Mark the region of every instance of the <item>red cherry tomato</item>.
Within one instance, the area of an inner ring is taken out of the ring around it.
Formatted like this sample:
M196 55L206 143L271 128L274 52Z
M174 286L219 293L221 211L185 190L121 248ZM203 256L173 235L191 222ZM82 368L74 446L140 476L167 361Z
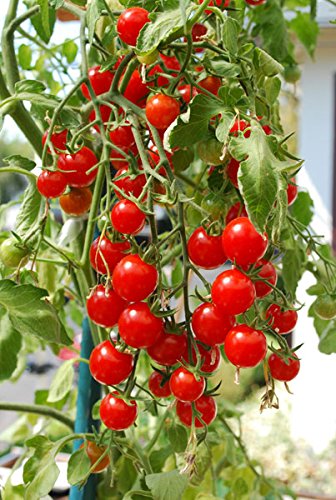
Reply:
M256 294L259 299L268 295L273 291L272 287L267 284L267 283L260 280L257 278L259 277L265 280L271 284L271 285L275 286L277 279L277 275L276 270L274 266L271 262L264 259L261 259L255 263L255 268L261 268L258 272L257 276L252 279L256 290Z
M196 265L205 269L214 269L225 263L227 259L222 247L221 240L221 236L214 236L208 235L203 227L198 227L192 234L188 241L187 247L190 260Z
M186 349L187 345L187 340L185 334L179 335L175 334L171 334L162 331L159 336L155 343L150 347L147 350L148 355L156 362L164 366L171 366L175 364L180 361Z
M243 131L251 125L247 122L243 120L236 120L234 124L230 130L230 133L236 137L239 135L239 131ZM249 129L244 133L244 137L246 138L250 137L251 133L251 130Z
M238 171L240 166L240 162L238 162L235 158L231 158L227 166L227 174L232 184L237 188L238 188Z
M200 397L201 397L205 389L205 381L203 377L201 377L197 380L194 374L182 367L180 367L172 373L170 380L170 389L175 398L180 401L187 402L191 402L195 401Z
M201 419L206 425L210 425L214 420L216 416L217 412L217 406L215 400L212 396L203 395L195 401L195 408L200 414L200 419L196 417L195 422L195 427L200 428L205 425L201 422ZM192 403L177 401L176 408L176 412L179 419L185 426L191 427L192 423Z
M157 340L163 328L163 320L152 313L147 303L143 302L138 302L127 306L119 317L118 326L120 335L125 342L130 346L139 349L145 349L153 345Z
M65 129L60 132L55 132L51 134L51 136L50 140L56 152L60 150L63 151L67 149L66 145L67 141L67 137L68 131L69 130ZM42 145L44 146L46 142L49 130L46 130L43 135L42 138ZM48 148L48 153L52 153L49 147Z
M288 382L292 380L298 375L300 368L300 362L298 358L294 360L290 358L285 359L273 352L269 358L268 363L271 375L274 379L285 382ZM297 358L296 354L292 353L295 358Z
M220 310L213 304L209 303L203 303L193 312L192 319L192 328L197 339L207 345L212 346L223 343L228 332L235 324L235 317L221 314Z
M118 170L122 168L127 168L129 165L130 160L131 162L131 157L136 157L138 154L138 150L136 144L132 144L129 146L122 146L118 148L124 152L122 153L115 149L111 148L110 155L111 163L115 170Z
M182 85L180 86L179 86L177 90L178 90L183 100L188 104L190 103L190 102L198 93L197 89L195 87L191 87L191 85Z
M199 83L200 86L209 92L217 96L219 88L222 86L222 82L220 78L212 76L207 76L206 78L202 79Z
M133 144L135 143L135 141L131 126L129 125L122 125L110 131L110 139L112 143L121 148L124 147L128 147Z
M114 269L112 277L113 286L119 296L130 302L136 302L144 300L153 293L157 285L158 279L158 273L156 268L152 265L145 262L137 255L128 255L121 260Z
M89 69L88 76L90 82L92 86L94 93L98 95L105 93L109 91L114 77L113 73L109 70L103 71L105 72L100 72L100 66L96 66ZM91 99L90 95L89 90L86 84L82 84L81 87L82 92L85 98Z
M151 125L152 125L159 129L167 129L172 122L177 118L180 113L180 105L178 101L172 97L168 96L164 94L158 94L149 98L146 105L146 116Z
M129 251L131 247L130 243L127 241L117 242L113 242L104 236L105 237L97 237L93 242L90 249L90 261L91 265L96 272L103 274L107 274L107 269L111 274L117 264L125 255Z
M111 121L111 118L112 108L106 105L101 105L99 106L101 118L104 124L104 126L107 122ZM94 109L90 112L89 116L89 120L90 122L94 122L96 118L96 113ZM93 127L99 132L100 132L100 128L97 124Z
M141 174L134 177L130 175L125 176L125 174L129 172L128 168L125 167L118 170L117 175L113 180L114 184L122 190L122 193L116 190L114 191L119 199L123 199L123 195L127 195L131 194L137 198L141 195L142 190L146 183L146 178L145 174ZM122 179L118 177L123 176Z
M298 315L296 311L292 310L282 310L280 306L276 304L271 304L268 308L266 312L266 318L269 319L269 323L276 332L280 334L287 334L294 330L298 319Z
M156 371L154 371L149 378L148 384L149 388L149 389L152 393L152 394L158 398L165 398L170 396L171 392L169 384L169 380L163 381L164 380L162 374Z
M97 285L91 293L86 303L88 315L93 322L105 328L111 328L116 325L121 314L127 304L115 291L111 289L109 290L102 285Z
M129 200L121 200L115 204L112 210L111 215L111 221L114 228L117 231L124 234L130 234L134 235L138 233L142 230L144 226L146 221L146 217L144 213L136 206L136 204Z
M287 190L287 194L288 206L292 205L295 201L297 197L298 193L298 188L296 185L290 183L296 183L295 182L295 177L293 177L288 185Z
M207 30L206 26L200 23L196 23L192 28L192 32L191 33L193 42L198 42L203 41L203 37L207 34ZM203 51L203 47L196 47L194 51L198 53Z
M85 146L76 153L72 154L61 154L58 159L58 169L61 170L69 186L79 188L88 186L93 182L96 177L98 170L92 168L98 164L98 159L92 150Z
M149 12L141 7L132 7L132 8L125 9L119 17L117 23L117 31L119 36L123 42L129 45L134 46L136 45L138 36L140 31L146 23L150 22L149 17Z
M215 6L220 8L222 9L229 6L230 2L230 0L211 0L209 3L209 7ZM207 9L205 9L205 13L207 14L211 14L212 12L211 10ZM199 0L199 3L201 4L205 1L203 0Z
M87 441L79 447L82 448L85 446L85 451L89 458L92 466L94 465L104 453L106 450L106 446L98 446L95 442L91 441ZM107 453L101 461L96 465L92 472L95 473L99 473L106 469L109 465L110 461L108 454Z
M47 198L55 198L61 196L65 191L67 186L67 182L65 176L59 171L52 171L44 170L39 176L37 180L37 188L41 195Z
M230 222L225 228L222 235L222 243L224 252L230 260L240 266L247 266L254 263L261 258L262 258L266 251L268 243L268 238L266 233L263 235L259 234L250 220L246 217L239 217Z
M160 158L157 147L153 145L149 148L148 152L149 158L150 163L153 168L160 162ZM174 171L174 167L171 159L173 155L167 151L165 151L167 158L172 169ZM167 175L166 171L163 166L161 167L160 167L158 172L162 175L166 176Z
M133 356L124 352L119 352L109 340L106 340L95 347L92 352L90 358L90 371L94 379L98 381L99 383L109 385L115 385L120 383L127 379L132 372L134 360Z
M235 204L231 206L227 213L225 220L227 226L232 220L239 218L237 217L248 217L248 215L246 211L245 206L240 203L241 202L236 202Z
M225 340L224 348L227 357L230 362L237 367L243 368L247 368L256 366L265 358L267 350L267 345L266 338L262 331L253 329L247 325L241 324L232 328L229 332Z
M242 313L251 307L256 297L255 288L250 278L235 268L231 270L226 270L217 277L213 283L211 292L214 305L218 307L222 314L231 315L237 315Z
M143 108L146 106L146 98L149 93L149 85L142 82L141 76L138 70L135 70L132 74L123 95L125 98Z
M181 68L179 62L175 56L167 56L161 53L160 57L163 62L165 68L172 71L167 71L161 68L160 64L155 65L149 72L150 77L157 75L157 85L159 88L168 86L170 80L161 74L166 72L170 73L172 77L176 77ZM154 84L152 82L151 86Z
M202 360L200 368L201 372L210 373L216 371L220 363L221 357L220 351L217 345L214 346L209 349L204 348L200 343L197 343L198 350ZM187 347L184 355L184 359L190 364L196 365L197 359L196 353L194 348L192 348L192 361L190 361L189 351Z
M72 188L69 193L61 195L59 200L62 210L66 213L73 216L80 216L86 213L90 208L92 200L92 191L87 187L82 188Z
M252 6L257 6L262 4L266 2L266 0L245 0L247 4L251 5Z
M119 393L114 392L104 397L100 405L100 417L105 426L112 430L119 431L127 429L135 422L137 415L137 406L136 401L133 400L128 403L121 399Z

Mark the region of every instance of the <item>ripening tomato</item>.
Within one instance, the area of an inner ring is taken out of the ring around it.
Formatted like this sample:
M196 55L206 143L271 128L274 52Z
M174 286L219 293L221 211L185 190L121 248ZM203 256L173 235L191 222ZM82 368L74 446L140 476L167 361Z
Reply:
M231 158L227 166L226 170L228 177L233 185L234 185L234 187L238 188L238 171L241 163L234 158Z
M84 443L79 447L81 448L85 447L85 451L88 456L92 466L96 463L105 452L106 450L106 446L98 446L95 442L91 441L86 441L84 445ZM107 453L102 460L96 465L92 472L93 473L99 473L106 469L110 463L110 459Z
M133 369L134 359L132 355L124 352L119 352L111 341L107 340L97 345L92 351L90 356L89 365L91 374L95 380L102 384L111 385L116 385L126 380L130 375Z
M119 296L130 302L136 302L144 300L153 293L157 285L158 279L158 271L154 266L145 262L137 255L129 255L125 257L118 263L113 272L112 279L113 287Z
M207 5L210 7L214 6L218 7L222 9L229 6L230 2L230 0L210 0L209 4ZM205 9L205 13L210 14L212 13L212 11L208 9ZM201 4L205 1L203 0L199 0L199 3Z
M288 382L292 380L298 375L300 368L300 362L295 353L291 353L296 359L289 358L285 359L277 354L276 353L272 353L268 360L268 363L271 375L274 379L285 382Z
M142 230L144 226L146 221L146 217L144 213L139 209L135 203L129 200L125 199L126 200L121 200L115 204L111 212L111 221L113 226L115 230L121 233L134 235L138 233Z
M195 427L200 428L205 425L210 425L214 420L216 416L217 412L217 406L215 400L212 396L203 395L195 401L195 408L200 414L200 419L196 417L195 422ZM177 401L176 408L176 413L182 423L187 426L191 427L193 418L192 411L192 403L188 402ZM202 420L204 424L201 421Z
M251 307L256 297L256 293L255 288L250 278L235 268L231 270L227 270L220 274L215 280L212 286L211 294L214 305L218 307L222 314L229 315L237 315L242 313Z
M257 6L265 3L267 1L265 0L245 0L247 4L251 5L252 6Z
M91 245L90 250L90 261L91 265L95 271L101 274L107 274L107 270L111 274L117 264L125 255L129 251L131 247L129 241L113 242L105 236L101 237L100 236L95 239Z
M39 176L37 180L37 188L41 195L47 198L55 198L61 196L65 191L67 186L67 182L65 177L61 172L57 170L55 171L43 170Z
M85 146L83 146L79 151L73 154L68 154L62 153L58 159L58 168L64 175L68 185L72 187L76 187L80 188L89 186L95 179L98 171L94 166L98 164L98 159L92 150Z
M86 305L89 318L95 323L106 328L111 328L117 324L120 315L127 305L127 304L113 289L108 289L102 285L97 285L92 291L87 300Z
M205 389L205 381L203 377L201 377L197 380L194 374L189 371L183 367L180 367L173 372L170 379L170 389L175 398L180 401L187 402L191 402L195 401L200 397L201 397Z
M250 124L244 120L236 120L233 126L231 127L230 132L230 133L236 137L238 136L240 131L243 131L248 128L249 129L244 132L244 137L246 138L250 137L251 133L251 132L250 128L249 130Z
M67 137L68 131L69 130L65 129L60 132L55 132L51 134L50 140L53 145L53 146L57 153L57 151L62 151L66 150ZM43 135L42 138L42 145L44 146L47 140L47 135L48 137L49 130L46 130ZM49 147L48 148L48 153L52 153Z
M172 334L162 331L154 344L147 349L148 355L156 362L164 366L170 366L174 365L180 361L187 347L187 339L185 333L181 334L183 335Z
M227 358L234 366L241 368L247 368L256 366L265 358L267 350L267 343L266 338L262 331L254 329L243 323L232 328L229 332L225 340L224 347Z
M99 106L100 114L101 118L104 124L104 126L107 122L112 121L113 116L113 114L111 118L112 108L106 105L101 105ZM89 120L90 122L94 122L96 118L96 113L94 109L90 112L89 116ZM100 128L97 124L93 127L99 132L100 132Z
M171 392L169 384L169 380L164 378L162 374L156 371L154 371L149 378L148 383L149 389L152 393L152 394L158 398L165 398L170 396Z
M203 227L199 227L193 232L188 241L187 247L190 260L196 265L205 269L214 269L225 263L227 259L222 247L221 236L214 236L208 235Z
M89 69L88 76L90 82L92 86L93 90L96 95L100 95L109 91L114 77L113 73L109 70L101 72L100 71L101 66L96 66ZM82 92L85 98L91 99L90 95L89 90L85 83L81 85Z
M199 82L198 82L200 86L209 92L215 95L218 95L218 91L222 84L222 82L220 78L212 76L208 76Z
M266 281L275 287L277 280L277 275L276 270L272 262L268 261L264 259L261 259L255 263L255 269L260 268L256 277L253 277L253 281L255 288L257 297L260 298L264 297L268 295L273 291L272 287L265 282L257 278L259 277Z
M131 194L138 199L146 183L146 178L145 174L140 174L136 176L130 174L126 176L124 175L129 172L129 169L124 167L118 170L117 175L113 180L113 182L118 188L122 190L122 193L115 189L115 193L119 199L123 199L123 195L127 195ZM122 176L122 178L118 177Z
M127 429L135 422L137 415L137 405L136 401L132 400L128 403L123 400L118 392L115 391L107 395L102 400L100 406L100 416L103 423L110 429L117 431L121 431Z
M143 108L146 106L146 98L149 93L149 85L144 83L143 82L140 74L137 68L132 74L125 90L123 94L125 98Z
M295 201L297 197L298 193L298 188L296 184L295 186L295 177L291 178L290 182L287 187L287 194L288 206L292 205Z
M190 102L198 93L197 89L195 87L191 87L191 85L180 85L177 89L181 96L184 101L185 101L188 105Z
M240 203L241 202L236 202L235 204L231 206L227 213L225 220L227 226L232 220L239 218L237 217L248 217L248 215L246 211L245 206Z
M124 341L130 346L139 349L145 349L153 345L157 340L163 328L163 320L152 313L147 303L143 302L138 302L132 304L125 308L119 318L118 325L119 334Z
M117 31L119 36L123 42L131 46L136 46L138 36L141 30L146 23L150 22L149 17L149 13L147 10L140 7L133 7L127 9L122 12L118 19L117 24Z
M268 243L268 238L266 232L262 235L258 233L250 220L246 217L240 217L231 221L225 228L222 235L222 243L224 252L230 260L240 266L244 267L254 263L258 260L262 258L266 251Z
M80 216L86 213L90 208L92 200L92 194L91 190L87 187L81 188L72 188L68 193L61 195L59 200L62 210L69 215L76 216Z
M180 105L178 101L172 97L164 94L156 94L148 99L146 106L146 116L151 125L155 126L156 128L164 130L168 128L171 123L177 118L180 113Z
M201 372L212 373L217 370L220 363L221 358L221 354L218 346L217 345L210 347L210 345L208 350L198 342L197 345L198 351L201 358L201 364L200 368ZM196 353L194 347L192 347L192 360L190 360L189 351L188 347L187 347L184 354L183 358L190 364L195 366L197 362L197 358Z
M4 266L11 268L16 268L20 265L22 267L26 265L29 259L29 254L28 249L24 248L20 244L17 239L13 237L9 237L2 241L0 248L0 259Z
M175 56L168 56L161 53L160 57L164 65L164 67L172 71L167 71L158 64L153 67L149 72L149 77L157 76L157 86L160 88L168 86L170 80L162 74L168 72L173 78L177 76L181 68L180 64L178 60ZM151 82L151 87L153 84Z
M269 321L269 323L276 332L280 334L287 334L291 332L295 328L298 318L298 313L294 310L288 310L282 309L278 304L271 304L266 311L266 317Z
M225 338L228 332L235 324L235 316L223 315L219 309L213 303L204 303L197 307L192 316L192 328L196 338L205 344L211 346L224 343Z

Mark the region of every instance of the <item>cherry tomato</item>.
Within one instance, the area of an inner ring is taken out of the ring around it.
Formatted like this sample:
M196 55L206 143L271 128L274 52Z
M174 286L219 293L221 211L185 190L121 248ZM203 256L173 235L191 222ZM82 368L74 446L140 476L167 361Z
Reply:
M101 118L104 124L105 124L110 121L111 121L111 115L112 111L111 107L110 107L106 105L101 105L99 106ZM90 112L89 116L89 120L90 122L94 122L96 118L96 113L94 109ZM100 128L97 124L93 127L99 132L100 132Z
M247 122L243 120L236 120L234 124L230 130L230 133L236 137L239 135L239 131L243 131L251 125ZM244 137L246 138L250 137L251 133L251 130L249 129L244 133Z
M119 352L109 340L106 340L95 347L90 356L90 371L94 379L98 381L99 383L109 385L116 385L126 380L130 375L133 369L134 359L132 355L124 352Z
M72 188L69 193L61 195L59 200L62 210L66 213L73 216L80 216L87 212L90 208L92 200L92 194L91 190L87 187L81 188Z
M180 367L173 372L170 379L170 389L175 398L180 401L187 402L191 402L195 401L200 397L201 397L205 389L205 381L203 377L201 377L197 380L194 374L182 367Z
M268 363L271 375L274 379L285 382L288 382L292 380L298 375L300 368L300 363L299 359L293 359L289 358L285 359L275 353L272 353L268 360ZM297 358L296 354L292 353L295 358Z
M150 163L153 168L160 162L160 158L157 147L153 145L148 149L149 159ZM172 169L174 171L174 167L172 161L172 157L173 155L167 151L165 151L167 158ZM159 168L159 173L162 175L166 175L166 171L163 166Z
M93 90L96 95L100 95L109 91L114 77L113 73L109 70L101 72L100 71L101 66L96 66L89 69L88 76L90 82L92 86ZM81 87L82 92L85 98L91 99L90 95L89 90L86 84L82 84Z
M205 344L211 346L224 343L225 338L228 332L235 324L235 316L223 315L219 309L213 303L204 303L197 307L192 316L192 328L196 338Z
M141 30L146 23L150 22L149 17L149 13L147 10L140 7L134 7L124 10L119 17L117 23L117 31L119 36L123 42L129 45L134 46L136 45L138 36Z
M168 96L164 94L158 94L149 98L146 105L146 116L151 125L152 125L159 129L167 129L172 122L177 118L180 113L180 105L178 101L172 97Z
M202 79L199 83L200 86L209 92L215 95L218 95L218 91L221 86L222 86L222 82L220 78L212 76L207 76L206 78Z
M250 278L235 268L231 270L226 270L217 277L213 283L211 292L214 305L218 307L222 314L231 315L237 315L242 313L251 307L256 297L255 288Z
M171 392L169 384L169 380L163 381L164 380L162 374L156 371L154 371L149 378L148 384L149 388L149 389L152 393L152 394L158 398L165 398L170 396Z
M225 220L227 226L232 220L239 218L237 217L248 217L248 215L246 211L245 206L240 203L241 202L236 202L235 204L231 206L227 213Z
M161 53L160 57L163 62L165 67L169 70L169 72L172 77L176 77L181 68L179 62L175 56L167 56ZM159 64L157 64L149 71L149 76L157 75L157 85L159 88L168 86L169 82L168 78L161 74L167 71L163 70Z
M285 66L284 73L284 78L286 82L295 84L301 77L301 71L298 65L291 65L289 66Z
M124 153L124 154L120 152L115 149L111 148L110 155L111 163L115 170L118 170L122 168L127 168L129 165L130 160L131 162L131 157L136 157L138 154L138 150L136 144L132 144L129 146L123 146L119 147Z
M191 87L191 85L182 85L177 88L177 89L181 96L184 101L188 104L190 103L190 102L198 93L197 89L195 87Z
M146 107L146 98L149 93L149 85L144 83L143 82L140 74L138 70L135 70L132 74L123 95L125 98L141 107Z
M110 139L112 143L121 148L124 147L128 147L133 144L135 143L135 141L131 126L129 125L122 125L110 131Z
M59 171L52 171L44 170L39 176L37 180L37 188L41 195L47 198L55 198L61 196L65 191L67 186L67 182L65 176Z
M98 159L92 150L85 146L75 154L61 154L58 159L58 169L61 170L69 186L74 187L85 187L90 185L96 177L98 170L92 168L98 164Z
M268 243L268 238L266 233L263 235L257 232L251 221L246 217L240 217L231 221L225 228L222 235L222 243L224 252L230 260L240 266L247 266L254 263L261 258L262 258L266 251Z
M62 151L66 150L67 137L68 131L69 130L65 129L60 132L55 132L51 134L51 136L50 140L53 145L56 152L60 150ZM46 142L49 130L46 130L43 135L42 138L42 145L44 146ZM52 153L49 147L48 148L48 153Z
M104 236L105 237L97 237L93 242L90 248L90 262L95 271L102 274L107 274L107 269L111 274L117 264L125 255L129 251L131 247L130 243L127 241L117 242L113 242Z
M229 6L230 2L230 0L211 0L208 5L210 7L214 6L218 7L222 9ZM207 14L211 14L213 12L209 9L205 9L205 13ZM201 4L205 1L203 0L199 0L199 3Z
M292 182L288 184L287 189L287 194L288 206L292 205L295 201L297 197L298 193L298 187L294 184L291 183L295 183L295 177L293 177L290 181Z
M145 262L137 255L128 255L121 260L114 269L112 277L113 286L119 296L130 302L136 302L144 300L153 293L157 285L158 279L158 273L156 268L152 265Z
M103 454L106 450L106 446L98 446L95 442L91 441L87 441L81 445L80 448L86 447L84 448L89 458L92 466L94 465ZM110 459L107 453L102 460L95 467L92 472L95 473L99 473L106 469L110 463Z
M267 345L266 338L262 331L254 329L243 323L232 328L229 332L225 340L224 347L227 358L232 364L240 368L247 368L256 366L265 358L267 350Z
M221 354L219 349L217 345L213 346L208 349L204 348L198 341L197 345L199 353L202 359L200 369L202 372L209 373L216 371L220 363L221 358ZM196 365L197 359L196 353L194 348L192 346L192 360L190 360L189 351L188 346L184 354L184 358L189 364Z
M195 23L193 27L192 26L192 31L191 33L193 42L201 42L203 41L203 37L207 34L207 30L206 26L200 23ZM196 47L195 50L196 53L202 52L204 49L201 47Z
M215 400L212 396L203 395L195 401L195 408L200 414L201 420L196 417L195 422L195 427L200 428L205 425L200 421L202 420L206 425L210 425L214 420L216 416L217 412L217 406ZM177 401L176 408L176 412L178 417L181 422L188 427L191 427L193 418L192 415L192 403L188 402Z
M227 174L232 184L237 188L238 188L238 171L240 166L240 162L238 162L235 158L231 158L226 168Z
M97 285L92 291L86 303L88 315L93 322L105 328L111 328L116 325L121 314L127 304L114 290L108 289L102 285Z
M2 241L0 248L0 259L4 266L11 268L15 268L20 265L21 267L27 264L29 258L28 254L28 250L24 248L21 248L19 242L14 237L10 237Z
M255 268L261 268L258 272L257 277L253 278L253 282L256 290L256 294L258 298L264 297L271 293L274 290L266 283L258 279L258 277L268 281L271 285L275 286L277 279L277 275L276 270L274 266L271 262L264 259L261 259L255 263Z
M315 301L313 306L314 310L318 317L325 320L330 320L336 317L336 303L335 296L331 296L327 294L323 294L318 296Z
M115 392L109 394L102 399L100 406L100 417L105 426L112 430L119 431L127 429L135 422L137 415L137 405L136 401L132 400L128 404L120 397L119 393L115 391Z
M138 302L127 306L119 317L118 326L120 335L125 342L130 346L139 349L145 349L153 345L157 340L163 328L163 320L152 313L147 303L143 302Z
M175 334L171 334L162 331L159 336L155 343L150 347L147 350L148 355L155 361L159 364L166 366L170 366L174 365L181 360L187 346L187 340L185 334L179 335Z
M280 334L287 334L291 332L295 327L298 319L298 315L296 311L292 310L283 310L280 306L276 304L271 304L266 311L266 318L269 319L269 323L276 332Z
M205 269L214 269L225 263L227 259L222 247L221 240L221 236L214 236L208 235L203 227L198 227L192 234L188 241L187 247L190 260L196 265Z
M122 193L116 190L114 191L119 199L123 199L123 194L127 195L131 194L137 198L141 195L142 190L146 183L146 178L145 174L140 174L135 177L130 175L125 176L125 174L129 172L128 168L125 167L118 170L117 176L113 180L114 184L120 189L122 190ZM123 176L123 177L119 179L119 176Z
M138 233L142 230L144 226L146 221L146 217L144 213L139 209L135 203L129 200L121 200L114 205L111 214L111 221L114 229L121 233L126 234L130 234L134 235Z
M247 4L251 5L252 6L257 6L262 4L266 2L266 0L245 0Z

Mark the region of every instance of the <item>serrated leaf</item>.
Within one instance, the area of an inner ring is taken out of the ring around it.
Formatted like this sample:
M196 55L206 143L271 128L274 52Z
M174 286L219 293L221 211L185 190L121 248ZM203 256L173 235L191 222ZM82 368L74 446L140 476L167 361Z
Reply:
M24 238L28 232L37 221L41 205L42 197L37 189L35 181L30 180L28 186L25 191L24 196L20 208L20 210L17 216L15 226L15 232L20 236Z
M20 352L22 344L22 338L20 333L14 329L14 328L5 309L1 307L0 310L0 368L1 366L0 375L0 381L2 381L10 378L15 371L18 363L18 356Z
M283 66L279 63L265 51L257 46L254 52L254 64L257 69L264 75L270 77L277 75L283 71Z
M274 245L279 245L281 239L281 235L285 225L286 221L287 214L288 208L288 200L286 187L286 183L284 179L280 177L279 181L276 205L275 216L272 224L271 237L272 241Z
M294 203L291 207L291 212L294 217L302 224L303 224L307 227L311 223L314 213L314 203L308 192L301 191L298 194L297 198Z
M91 467L91 463L84 446L72 454L68 462L67 475L68 482L72 485L75 485L81 482L87 475Z
M32 51L29 45L23 44L21 44L18 50L18 58L19 64L23 70L29 70L31 66L32 58Z
M207 60L205 64L208 69L220 76L224 78L232 78L238 76L240 73L240 69L239 65L225 61L220 57Z
M21 80L15 84L15 90L16 94L29 93L39 93L43 92L46 88L45 84L37 80Z
M7 164L11 167L16 168L16 167L30 171L37 165L34 161L20 155L10 155L12 156L8 156L3 159L3 162Z
M76 43L72 40L66 40L63 45L62 48L62 53L66 58L68 63L71 64L75 59L78 51L78 47Z
M163 473L155 474L150 474L145 477L146 484L151 491L155 500L176 500L182 498L182 495L186 488L188 483L188 479L186 475L182 475L177 469L172 471Z
M225 20L222 30L223 30L222 36L224 48L228 50L228 52L234 55L238 52L238 35L240 30L240 26L237 20L236 20L231 17L227 17Z
M184 426L178 424L178 425L171 426L168 430L167 435L168 433L168 438L175 453L181 453L185 451L188 441L188 434Z
M47 401L53 403L61 400L69 393L72 388L74 377L74 371L72 359L64 362L59 368L56 373L51 383L51 384Z
M229 136L229 132L234 122L235 118L233 113L229 111L225 111L221 113L221 118L215 132L216 136L216 137L220 142L224 144L226 143Z
M96 24L98 20L101 16L101 12L106 9L103 0L92 0L89 4L87 8L86 18L88 30L88 34L89 42L92 43L93 41L96 25Z
M290 21L290 27L296 34L301 43L302 43L311 57L313 57L316 46L319 29L317 22L307 13L297 12L296 17Z

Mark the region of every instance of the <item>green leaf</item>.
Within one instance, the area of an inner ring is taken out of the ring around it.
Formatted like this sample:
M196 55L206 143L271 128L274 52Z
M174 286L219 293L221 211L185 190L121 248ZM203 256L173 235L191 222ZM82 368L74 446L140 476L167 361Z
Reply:
M274 104L276 101L280 93L281 87L281 81L278 77L274 76L275 77L268 77L265 81L264 85L264 89L266 96L266 98L269 104Z
M216 137L220 142L224 144L226 143L229 136L229 132L234 122L235 118L234 114L229 111L225 111L221 113L221 118L215 132L216 136Z
M240 26L238 22L231 17L226 17L223 27L223 34L222 36L224 48L226 48L230 54L236 55L238 48L238 37L240 30Z
M281 62L285 59L288 54L289 40L286 21L284 16L284 12L279 4L276 0L268 0L266 4L254 10L255 20L263 41L262 46L272 57Z
M292 214L299 222L303 224L307 227L311 223L314 213L314 203L308 192L301 191L298 194L297 198L292 206L290 210Z
M146 484L150 489L152 493L155 500L176 500L182 498L182 495L186 488L188 483L188 479L186 475L182 475L177 469L172 471L163 473L155 474L150 474L145 477Z
M31 22L33 25L38 35L45 43L49 43L53 30L56 18L55 9L49 9L48 0L25 0L24 2L28 7L32 7L36 5L40 5L40 12L35 15L31 18Z
M37 222L41 204L42 199L40 194L37 189L35 181L29 181L28 187L26 188L19 212L16 219L15 230L18 235L24 238L33 225Z
M16 94L29 93L39 93L43 92L46 88L45 84L37 80L31 80L27 79L29 80L22 80L18 82L16 82L15 87L15 92Z
M20 500L24 499L25 494L23 485L15 485L15 486L11 484L10 480L9 478L1 492L2 497L2 500Z
M67 477L68 481L71 485L75 485L81 482L87 475L91 467L91 463L89 458L86 452L85 447L82 447L72 454L69 460L67 472Z
M88 34L89 42L92 43L93 41L94 36L95 32L96 24L98 20L101 16L101 12L106 9L105 8L104 1L102 0L92 0L88 6L87 9L86 15L86 19L88 30Z
M66 40L63 45L62 48L62 53L66 58L68 63L71 64L75 59L78 51L78 47L76 43L72 40Z
M319 29L317 22L311 18L310 14L308 13L297 12L296 17L290 21L290 27L296 34L301 43L302 43L311 57L313 57L316 46Z
M285 227L287 220L288 204L287 189L287 185L284 178L280 177L279 180L278 190L274 220L272 221L271 234L271 239L274 245L280 245L282 231Z
M7 311L11 322L14 328L23 335L32 335L46 342L64 345L71 345L72 341L68 336L63 326L58 317L55 308L47 301L47 291L30 285L17 285L14 281L8 280L2 280L0 283L0 303Z
M18 356L20 352L22 344L22 339L20 333L14 329L8 315L4 309L0 307L0 368L1 366L0 375L0 381L9 379L16 369L18 362Z
M187 169L193 161L194 157L194 152L190 149L185 150L181 149L177 150L173 154L171 159L175 170L180 172Z
M69 393L72 388L74 378L74 374L73 361L69 360L64 362L59 368L56 373L53 379L50 387L49 394L47 401L53 403L61 400Z
M277 75L283 71L283 66L280 64L272 57L266 52L262 49L256 46L254 53L254 64L256 68L264 75L270 77Z
M336 327L335 327L328 329L321 335L320 340L318 347L319 351L325 354L329 354L336 353Z
M27 158L20 155L10 155L12 156L8 156L3 159L3 162L9 165L10 167L17 168L26 169L24 170L30 171L36 166L35 162Z
M29 45L23 44L19 46L18 53L18 58L19 64L23 70L29 70L31 66L32 58L32 51Z
M171 454L172 456L173 451L172 447L169 445L165 447L157 450L152 451L149 458L153 472L160 472L162 469L167 459Z
M224 78L232 78L240 74L240 69L239 65L231 63L226 61L221 57L218 57L204 61L206 68L220 76Z
M298 243L292 249L288 249L285 253L282 260L282 278L283 278L286 290L290 293L294 299L297 287L297 286L303 272L303 267L306 260L306 256L304 251Z
M168 430L168 438L175 453L181 453L185 451L187 445L188 439L188 434L186 428L181 425L173 425L175 426L171 426Z

